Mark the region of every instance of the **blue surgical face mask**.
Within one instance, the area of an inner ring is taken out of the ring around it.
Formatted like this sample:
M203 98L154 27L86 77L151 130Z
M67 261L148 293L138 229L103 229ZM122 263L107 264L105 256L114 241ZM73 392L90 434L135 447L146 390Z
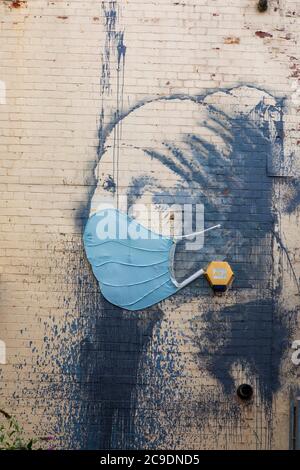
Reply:
M160 235L150 231L123 213L115 209L105 209L90 217L86 226L83 239L87 256L104 297L111 303L124 309L135 311L147 308L161 301L174 294L204 273L203 268L196 272L186 280L180 283L176 281L173 270L175 251L177 240Z

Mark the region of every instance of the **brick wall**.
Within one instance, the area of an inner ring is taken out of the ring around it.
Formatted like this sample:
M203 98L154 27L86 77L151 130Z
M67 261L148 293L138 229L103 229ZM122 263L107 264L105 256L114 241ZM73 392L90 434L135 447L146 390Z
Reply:
M0 0L1 63L0 68L1 163L0 184L0 340L6 344L6 364L0 366L0 405L17 416L28 432L55 436L55 446L65 448L109 448L244 449L289 448L289 401L299 385L299 368L291 361L293 340L300 339L297 321L299 298L299 72L299 5L296 1L270 0L266 13L258 13L255 0L145 1L140 0L92 1ZM176 267L178 278L182 278L213 258L227 259L236 273L234 284L225 297L215 297L203 278L169 299L147 310L133 313L114 307L103 299L84 252L82 234L90 212L104 196L115 200L124 194L133 202L163 204L203 204L205 225L222 224L221 234L207 236L202 251L178 250ZM254 399L245 404L236 397L236 388L245 381L254 387Z

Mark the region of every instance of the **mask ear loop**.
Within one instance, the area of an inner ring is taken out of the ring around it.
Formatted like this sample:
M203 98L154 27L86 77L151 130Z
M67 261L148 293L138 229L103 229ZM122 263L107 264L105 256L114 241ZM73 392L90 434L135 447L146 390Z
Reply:
M176 247L177 244L180 240L201 234L214 229L216 228L220 228L222 226L219 224L201 231L192 233L187 235L179 236L174 236L174 244L171 250L170 257L170 265L171 279L172 281L178 289L182 289L183 288L204 274L205 274L205 270L201 269L197 271L192 275L180 283L177 282L175 277L174 270L174 262Z
M190 234L181 236L175 236L173 237L175 241L178 240L179 240L193 236L195 236L206 232L212 230L216 228L220 228L221 226L221 224L220 224L213 226L206 229L198 232L194 232Z

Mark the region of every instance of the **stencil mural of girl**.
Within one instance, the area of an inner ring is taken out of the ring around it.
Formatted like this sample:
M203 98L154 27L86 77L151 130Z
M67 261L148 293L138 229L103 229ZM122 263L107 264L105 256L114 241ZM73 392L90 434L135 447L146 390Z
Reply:
M283 103L262 90L242 85L231 90L219 91L200 97L177 95L139 104L107 128L101 144L101 155L95 172L97 184L90 202L90 216L106 203L129 213L138 222L158 233L167 234L171 223L177 233L181 228L181 211L184 206L192 217L200 209L204 229L220 223L221 229L200 236L179 246L175 258L175 276L180 281L215 258L229 261L235 273L234 285L224 298L214 297L205 280L201 278L163 302L143 311L131 312L115 307L98 295L90 308L90 333L83 342L81 360L85 398L93 409L85 418L87 422L84 448L191 448L193 441L198 449L200 434L202 448L210 447L211 438L222 447L228 446L230 440L237 439L249 409L245 410L235 398L235 391L240 383L249 382L254 388L253 420L247 425L254 447L267 448L271 443L272 398L280 385L280 365L294 321L294 312L285 312L280 302L282 264L285 258L285 248L281 242L279 230L278 187L284 188L287 178L276 178L276 174L284 175ZM151 220L142 208L152 206ZM296 203L290 200L285 209L292 210ZM260 411L254 406L262 403ZM199 226L195 218L194 229ZM297 282L292 271L291 278Z

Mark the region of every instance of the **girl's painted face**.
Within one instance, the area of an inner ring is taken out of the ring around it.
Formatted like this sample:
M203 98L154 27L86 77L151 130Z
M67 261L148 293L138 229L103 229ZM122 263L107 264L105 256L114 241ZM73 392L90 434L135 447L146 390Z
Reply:
M272 229L272 182L267 173L267 159L278 143L276 139L276 128L280 114L275 101L269 94L250 88L242 87L229 93L215 93L200 101L186 98L162 99L148 103L130 113L116 125L105 141L105 150L96 169L97 187L91 201L90 214L97 212L107 205L112 206L129 215L146 228L166 236L186 234L220 224L222 229L183 241L177 250L176 277L181 280L213 259L226 259L238 263L239 258L249 263L251 246L259 244ZM236 269L246 272L242 261ZM262 261L256 256L256 265Z

